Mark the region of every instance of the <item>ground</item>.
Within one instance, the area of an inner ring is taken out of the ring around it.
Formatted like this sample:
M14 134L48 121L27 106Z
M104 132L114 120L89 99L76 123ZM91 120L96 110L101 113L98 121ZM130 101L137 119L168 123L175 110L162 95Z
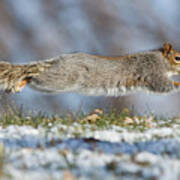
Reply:
M49 180L62 179L66 180L83 179L105 179L103 180L116 179L143 179L155 180L157 179L170 180L180 179L180 118L167 118L165 119L153 116L134 116L126 109L120 113L114 112L107 114L100 109L96 109L90 115L79 115L67 114L63 117L47 117L40 114L35 116L31 115L24 115L20 113L9 114L2 117L0 123L0 173L1 179L15 179L34 180L38 179Z

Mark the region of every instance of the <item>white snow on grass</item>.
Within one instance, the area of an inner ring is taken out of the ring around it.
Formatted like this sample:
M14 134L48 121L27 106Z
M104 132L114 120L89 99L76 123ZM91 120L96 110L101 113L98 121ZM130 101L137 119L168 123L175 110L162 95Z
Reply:
M173 179L179 179L180 175L180 140L179 136L180 132L178 124L172 127L152 128L143 132L135 131L129 131L125 128L114 126L102 129L96 128L89 125L82 126L81 124L75 123L68 126L60 124L50 126L49 128L44 128L40 126L37 129L29 126L20 126L12 125L5 128L0 127L0 144L4 149L5 153L0 149L0 155L2 164L3 179L22 179L26 180L47 179L65 179L69 178L73 179L117 179L121 176L125 179L152 179L154 178L166 180Z

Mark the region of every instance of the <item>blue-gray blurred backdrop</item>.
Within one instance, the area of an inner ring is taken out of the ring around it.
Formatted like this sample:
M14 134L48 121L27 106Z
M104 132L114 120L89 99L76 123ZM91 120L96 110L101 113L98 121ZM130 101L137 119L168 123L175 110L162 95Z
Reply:
M68 53L78 51L103 55L120 55L158 48L165 42L171 42L177 50L180 50L180 0L152 0L150 1L138 0L52 0L0 0L0 59L15 63L27 63L36 60L46 59L64 53ZM165 96L155 95L148 95L142 92L137 94L116 98L104 97L86 97L81 95L73 94L45 95L34 91L26 87L22 93L15 95L10 95L9 98L14 100L18 105L23 104L24 107L36 111L61 114L65 112L72 111L77 112L81 111L88 112L95 108L103 108L108 111L114 108L120 110L125 107L132 108L134 112L147 113L153 112L164 115L180 115L180 93Z

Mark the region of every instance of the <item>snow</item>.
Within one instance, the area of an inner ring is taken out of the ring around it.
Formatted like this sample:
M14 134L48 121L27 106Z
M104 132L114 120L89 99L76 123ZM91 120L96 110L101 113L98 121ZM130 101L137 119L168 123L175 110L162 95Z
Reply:
M92 130L88 124L85 128L81 128L81 124L75 123L69 126L59 124L50 126L49 129L41 127L35 128L28 126L17 126L13 125L5 128L0 127L0 144L5 150L3 169L3 178L8 179L10 175L12 179L61 179L65 178L92 179L118 179L120 175L125 179L146 179L150 178L167 179L177 179L180 175L180 160L180 150L179 126L173 126L173 128L156 128L147 130L143 132L128 131L124 128L113 126L103 130L98 129Z

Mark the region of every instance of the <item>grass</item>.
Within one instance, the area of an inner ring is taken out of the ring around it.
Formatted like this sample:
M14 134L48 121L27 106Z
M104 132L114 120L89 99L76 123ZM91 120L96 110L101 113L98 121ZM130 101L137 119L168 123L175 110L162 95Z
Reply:
M25 114L23 108L12 110L7 110L5 114L0 117L0 126L5 128L10 125L15 125L22 126L27 125L36 128L40 126L46 128L48 137L50 128L59 124L65 125L65 128L61 126L58 127L58 139L54 139L54 136L50 140L50 146L54 146L65 137L81 138L85 137L86 132L91 131L98 129L110 129L114 126L119 127L125 129L129 131L135 131L142 132L151 128L166 127L171 127L175 125L180 125L180 118L174 118L166 119L154 116L154 115L147 116L133 115L130 110L126 109L120 112L118 112L115 110L109 113L105 113L100 109L96 109L89 114L80 114L76 116L71 113L69 113L63 116L53 116L49 117L42 113L35 115L30 112ZM79 168L76 163L78 159L77 159L75 154L73 159L69 158L69 149L61 149L57 152L62 156L65 163L64 165L60 165L59 168L60 171L66 169L67 170L64 176L69 177L75 177L72 172L73 172ZM5 168L6 161L5 156L5 147L0 145L0 178L7 176L7 179L11 179L10 175L6 173ZM109 172L114 172L116 175L116 170L118 173L118 162L113 160L107 163L104 168ZM149 165L147 162L137 162L139 166L145 167ZM46 163L43 168L49 169L52 165L50 163ZM44 145L37 148L45 149ZM71 126L73 126L74 130L70 130ZM162 137L158 136L157 139ZM77 151L72 153L78 153Z
M41 126L46 128L51 127L57 124L63 124L69 126L73 125L75 123L82 125L82 128L89 124L92 128L104 129L108 128L113 125L116 126L120 127L125 128L130 131L142 131L155 127L170 127L174 125L176 122L176 124L180 124L180 119L178 118L165 119L151 115L152 116L136 116L132 115L130 111L127 109L122 110L124 111L118 112L114 110L108 114L104 112L100 109L96 109L88 115L82 114L75 116L72 114L67 114L63 116L54 116L48 117L47 115L40 113L36 115L31 114L33 113L24 114L23 108L18 109L20 110L9 111L3 115L0 119L0 126L5 127L9 126L10 125L16 125L21 126L26 125L31 126L35 128Z
M1 180L4 174L3 171L4 160L5 156L5 148L3 144L1 142L0 145L0 178Z

